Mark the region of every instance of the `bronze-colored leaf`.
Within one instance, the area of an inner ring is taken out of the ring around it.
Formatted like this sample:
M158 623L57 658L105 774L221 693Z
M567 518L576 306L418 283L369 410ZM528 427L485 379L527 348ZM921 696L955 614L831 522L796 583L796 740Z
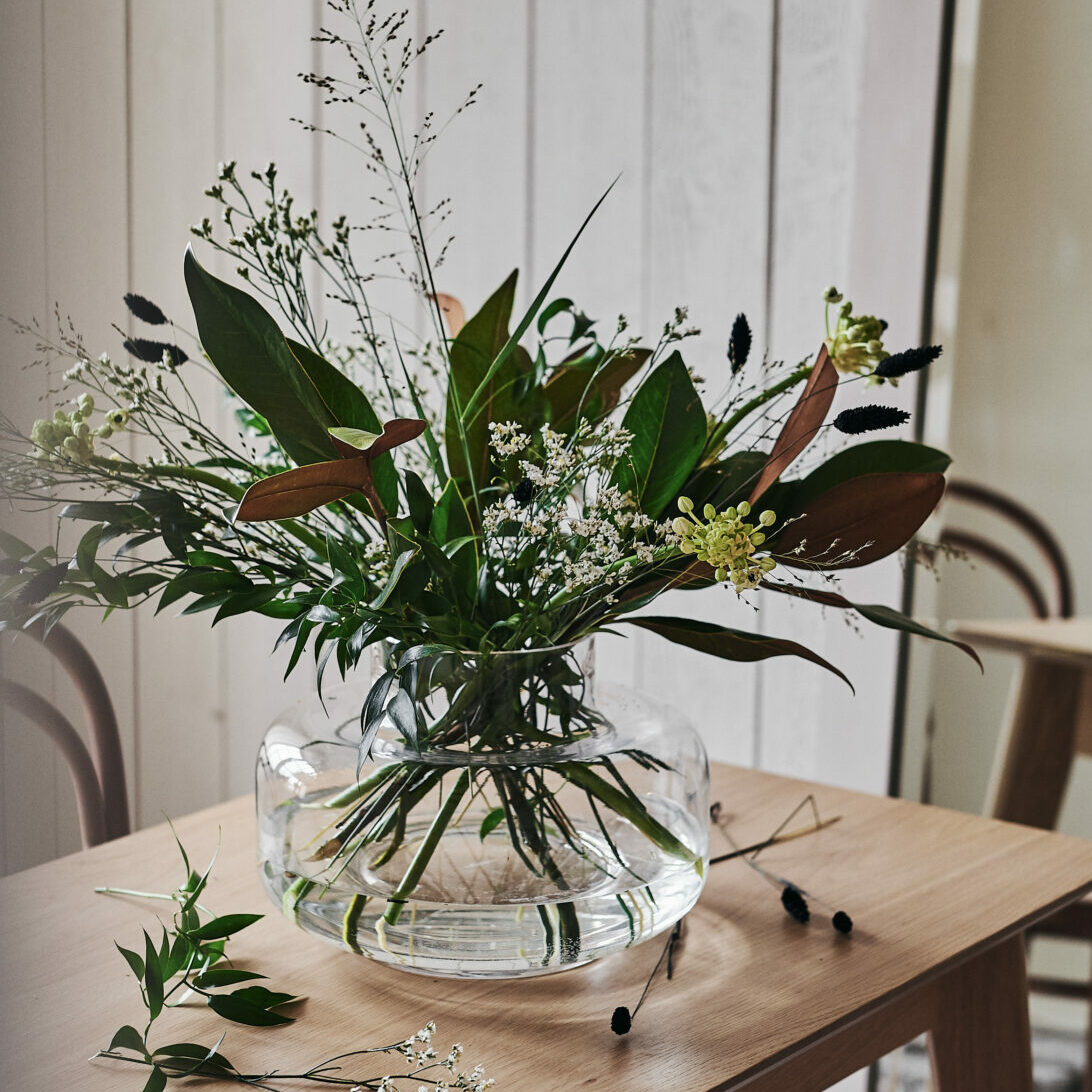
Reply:
M780 563L786 566L827 570L862 566L893 553L908 541L934 509L943 494L945 481L940 473L907 473L866 474L843 482L809 502L803 515L769 538L768 545Z
M419 419L407 419L401 418L388 421L384 424L383 433L368 450L365 454L372 459L396 447L418 438L424 431L426 427L426 422Z
M382 432L369 447L363 449L337 435L339 431L344 433L355 432L365 435L362 430L330 430L331 440L338 453L344 458L364 458L370 461L392 449L417 438L425 431L426 423L419 419L394 419L384 423Z
M237 522L249 522L293 518L356 492L361 492L371 485L368 461L357 452L357 458L314 463L278 474L254 483L245 493L235 518Z
M810 443L824 422L833 400L838 381L838 375L831 362L825 345L820 348L815 364L799 400L784 423L768 459L749 497L749 503L754 504Z
M464 307L456 297L443 293L437 293L434 298L442 313L451 338L457 337L466 320Z

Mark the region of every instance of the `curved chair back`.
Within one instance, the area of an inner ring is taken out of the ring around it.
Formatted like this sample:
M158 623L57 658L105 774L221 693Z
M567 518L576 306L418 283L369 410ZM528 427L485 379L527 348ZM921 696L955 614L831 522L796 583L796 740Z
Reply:
M1004 573L1022 592L1033 614L1040 618L1057 617L1068 618L1073 616L1074 604L1072 575L1059 542L1048 526L1034 513L1008 496L988 487L961 479L951 479L945 491L945 500L955 500L984 509L1011 522L1035 548L1050 575L1049 594L1020 555L1006 549L980 535L954 527L945 528L940 537L941 544L960 550L989 563Z
M88 730L89 748L67 718L37 693L22 684L6 679L0 680L0 695L5 703L33 722L56 743L68 765L75 787L82 838L85 847L128 834L130 827L123 757L115 712L101 673L86 649L70 630L59 623L47 631L41 626L25 631L50 653L72 681L79 696Z

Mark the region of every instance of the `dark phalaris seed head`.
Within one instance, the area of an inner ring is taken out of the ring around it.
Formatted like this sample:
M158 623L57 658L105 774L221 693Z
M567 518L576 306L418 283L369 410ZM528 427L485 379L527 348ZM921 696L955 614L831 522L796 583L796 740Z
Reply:
M844 410L838 414L832 422L835 428L844 433L851 435L898 426L908 420L910 416L909 412L893 407L878 405L868 405Z
M790 885L785 885L781 893L781 903L788 915L801 924L806 924L810 918L810 911L803 895L798 889Z
M841 934L848 935L852 932L853 926L852 920L848 914L843 911L839 910L832 916L832 925L835 930Z
M177 367L184 363L188 360L188 356L178 345L142 338L125 339L122 346L132 355L143 362L155 364L159 363L166 357L170 367Z
M123 298L128 309L137 319L152 325L160 325L168 322L167 316L158 306L146 298L134 293L127 293Z
M749 355L752 341L751 329L744 313L739 313L734 320L729 341L728 356L733 374L737 373L745 364Z
M624 1035L628 1033L632 1026L632 1021L630 1010L624 1006L619 1006L613 1011L611 1019L611 1030L617 1035Z
M926 367L938 358L942 350L940 345L933 345L909 349L886 358L877 365L873 374L881 378L897 378Z

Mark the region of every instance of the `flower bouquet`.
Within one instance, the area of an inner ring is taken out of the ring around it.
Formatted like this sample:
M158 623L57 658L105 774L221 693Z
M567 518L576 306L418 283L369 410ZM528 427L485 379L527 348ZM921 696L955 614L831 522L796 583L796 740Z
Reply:
M411 139L397 118L398 92L422 46L411 41L400 18L340 0L330 5L353 29L319 36L350 59L352 79L309 74L330 101L361 109L364 165L381 182L379 229L399 223L410 247L385 257L424 306L429 331L419 338L399 332L375 305L375 269L361 265L347 217L324 229L314 214L299 213L272 165L245 178L228 162L209 191L228 237L207 220L193 229L205 249L229 255L245 288L214 276L191 250L183 271L198 330L192 345L153 302L126 296L133 318L169 334L123 340L132 363L91 354L69 323L54 336L31 324L40 359L64 357L76 400L26 432L4 419L3 493L15 503L65 502L60 518L87 525L71 554L3 536L3 625L49 627L77 602L117 610L151 599L223 620L249 611L282 620L290 670L312 649L319 689L330 666L353 683L327 696L325 710L294 710L273 727L258 758L261 861L268 890L300 924L352 950L430 973L519 974L569 967L662 931L690 908L700 893L708 851L705 758L697 738L673 712L632 694L601 700L594 690L592 637L634 626L717 658L748 662L790 654L846 677L812 650L790 640L647 610L669 589L752 596L788 595L858 614L878 625L946 640L888 607L850 603L830 583L839 570L867 564L904 547L941 498L948 456L918 443L869 439L803 465L821 432L854 436L903 423L907 413L870 402L828 417L837 386L847 382L875 391L932 362L936 347L889 353L882 324L827 290L827 326L816 353L793 366L754 357L744 315L732 327L726 389L712 398L685 364L679 345L694 334L682 309L646 344L621 319L606 332L570 300L550 295L579 231L525 311L517 314L515 272L470 316L435 283L442 256L429 243L446 208L419 209L414 181L435 135L430 116ZM211 368L233 397L238 435L222 436L203 416L189 376ZM310 277L350 316L351 338L336 345L316 316ZM135 433L143 458L116 442Z

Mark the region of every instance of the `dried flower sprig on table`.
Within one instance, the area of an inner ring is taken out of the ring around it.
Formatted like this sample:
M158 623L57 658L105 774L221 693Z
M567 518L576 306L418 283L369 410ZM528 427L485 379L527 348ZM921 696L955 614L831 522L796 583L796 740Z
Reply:
M230 1021L255 1027L271 1027L293 1022L277 1009L304 999L254 984L266 975L231 965L224 952L230 939L264 915L237 912L214 917L201 903L216 857L201 874L192 869L184 846L174 834L186 874L176 891L161 894L114 887L96 887L96 893L172 902L176 907L171 928L164 927L158 947L145 929L143 955L114 943L137 979L147 1015L143 1030L126 1024L115 1032L108 1047L93 1056L145 1066L149 1071L143 1092L162 1092L169 1079L217 1080L272 1090L278 1082L300 1082L378 1092L392 1092L413 1086L414 1092L483 1091L495 1085L479 1065L467 1073L457 1068L464 1048L457 1043L441 1058L432 1046L435 1024L431 1021L413 1035L397 1043L351 1051L323 1060L295 1074L282 1071L242 1072L220 1052L226 1032L210 1047L187 1042L152 1047L149 1042L150 1030L163 1015L195 996L203 997L211 1010ZM409 1067L403 1072L361 1076L345 1072L345 1062L371 1056L401 1058ZM249 983L229 993L222 988Z

